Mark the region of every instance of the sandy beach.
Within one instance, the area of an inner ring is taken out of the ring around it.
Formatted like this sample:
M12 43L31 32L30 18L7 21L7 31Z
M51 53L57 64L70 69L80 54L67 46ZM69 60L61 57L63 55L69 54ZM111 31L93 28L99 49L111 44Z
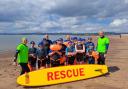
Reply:
M68 83L55 85L49 86L39 87L33 88L20 86L16 84L16 78L19 76L20 68L19 66L13 66L12 63L14 52L15 51L11 51L1 52L0 55L0 89L34 89L128 89L128 55L128 39L123 39L111 37L111 42L108 53L106 61L106 63L108 66L109 70L109 74L108 74L104 76L94 78L85 80Z

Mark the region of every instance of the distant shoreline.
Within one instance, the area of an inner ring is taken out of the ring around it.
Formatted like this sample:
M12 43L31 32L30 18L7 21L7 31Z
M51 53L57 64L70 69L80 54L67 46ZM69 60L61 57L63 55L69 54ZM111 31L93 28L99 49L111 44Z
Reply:
M73 32L75 33L0 33L0 35L46 35L44 34L53 35L83 35L88 36L92 35L97 36L99 34L97 33L77 33ZM128 33L121 33L109 32L105 32L105 34L110 35L115 35L128 34Z

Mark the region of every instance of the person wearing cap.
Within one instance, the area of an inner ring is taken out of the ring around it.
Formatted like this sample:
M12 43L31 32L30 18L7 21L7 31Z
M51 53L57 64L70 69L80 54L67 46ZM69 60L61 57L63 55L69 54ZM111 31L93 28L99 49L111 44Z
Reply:
M22 75L22 74L30 72L30 70L28 66L28 53L29 49L27 45L28 41L27 38L23 37L22 40L22 42L18 45L16 49L16 53L14 59L14 63L15 65L18 60L18 63L21 67L21 71L20 75Z
M64 43L63 45L63 38L59 38L57 41L57 44L61 46L62 47L60 51L62 54L62 56L60 60L61 63L59 64L64 65L66 65L66 60L65 51L67 47Z
M71 42L68 42L68 47L67 45L66 52L67 60L69 65L73 65L74 64L75 56L76 55L74 45L73 47L73 42L69 41Z
M92 41L92 38L90 37L88 37L88 39L86 43L85 42L86 52L90 52L88 51L91 50L93 51L95 49L95 45Z
M84 60L85 49L85 45L83 44L82 43L82 39L80 38L79 37L78 42L75 46L76 56L77 64L82 64Z
M86 39L84 38L82 38L82 44L85 44L86 43Z
M38 61L38 68L44 67L45 69L47 67L46 64L47 57L46 59L47 54L46 49L45 50L43 42L41 42L38 44L38 48L36 52L36 56Z
M74 44L74 45L77 44L78 40L78 38L76 37L72 37L71 40Z
M86 57L88 61L89 64L94 64L95 63L95 59L92 55L92 53L95 49L95 45L92 41L92 38L90 37L89 36L88 40L85 45L86 51Z
M63 40L64 39L60 38L57 40L57 44L62 46L61 50L60 50L62 53L63 56L65 53L66 46L67 45L63 44Z
M104 65L105 64L105 60L107 52L109 47L110 41L110 39L106 36L105 35L103 31L101 31L100 30L98 39L97 43L97 47L96 48L97 52L99 52L99 55L98 64Z
M36 60L37 62L36 54L37 48L35 46L35 42L33 41L30 42L31 47L29 49L29 63L31 66L33 71L34 70L36 69Z

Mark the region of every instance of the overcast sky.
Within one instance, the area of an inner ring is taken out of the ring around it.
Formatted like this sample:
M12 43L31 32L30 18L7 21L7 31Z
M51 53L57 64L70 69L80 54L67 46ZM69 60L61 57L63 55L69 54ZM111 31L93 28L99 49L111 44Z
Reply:
M122 32L128 32L128 0L0 0L0 32L7 32L14 33L25 32L97 32L101 30L101 29L105 31Z

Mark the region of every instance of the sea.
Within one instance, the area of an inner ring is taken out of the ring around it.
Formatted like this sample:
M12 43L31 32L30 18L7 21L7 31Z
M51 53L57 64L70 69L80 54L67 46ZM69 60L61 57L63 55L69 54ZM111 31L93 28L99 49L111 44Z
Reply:
M44 35L0 35L0 52L11 50L15 50L17 45L21 42L21 39L22 37L26 37L30 43L30 41L35 41L37 45L44 37ZM49 39L53 41L59 39L57 38L61 38L65 39L65 35L49 35ZM76 37L88 38L86 37L88 36L81 36L83 35L79 36ZM71 37L77 36L75 35L71 35ZM30 46L30 44L27 45Z

